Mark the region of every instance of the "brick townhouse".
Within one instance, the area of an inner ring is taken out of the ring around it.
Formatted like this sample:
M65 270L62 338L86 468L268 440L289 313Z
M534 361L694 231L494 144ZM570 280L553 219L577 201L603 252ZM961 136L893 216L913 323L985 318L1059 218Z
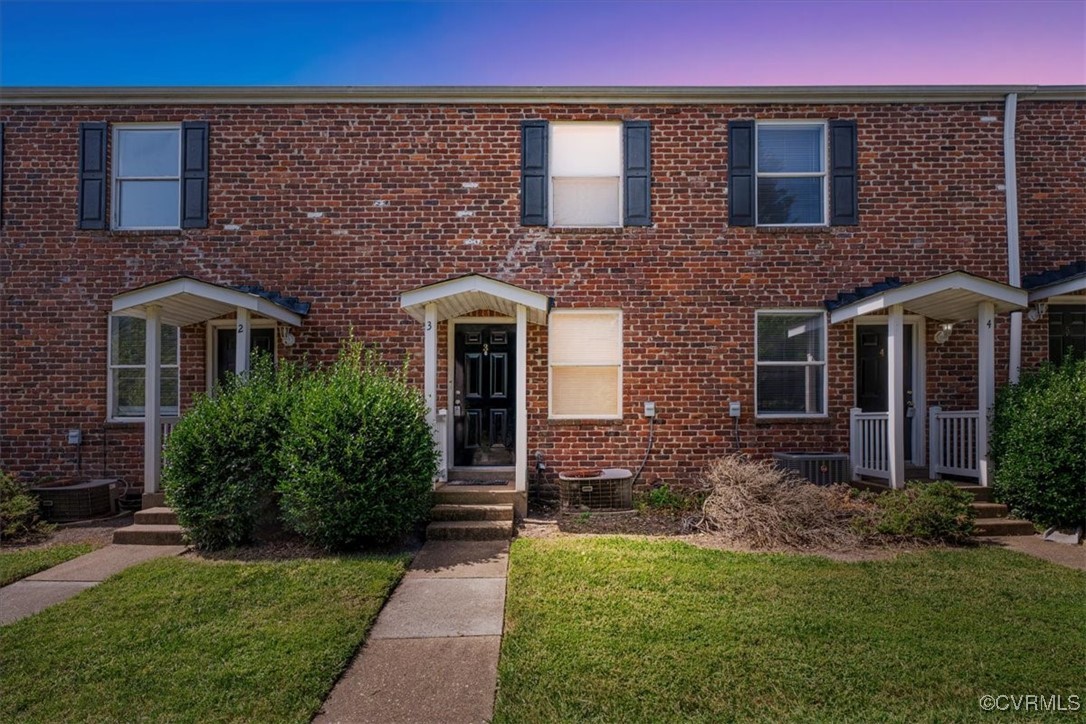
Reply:
M393 362L409 356L410 373L426 396L444 477L499 471L516 491L552 490L560 469L587 466L637 469L648 454L641 480L688 484L710 458L731 452L841 454L860 473L899 485L916 470L988 481L985 412L997 386L1025 368L1083 350L1086 332L1086 88L1022 87L617 88L1 88L2 336L0 343L0 467L25 479L119 477L156 491L163 431L226 372L245 368L252 348L286 359L330 360L351 329Z

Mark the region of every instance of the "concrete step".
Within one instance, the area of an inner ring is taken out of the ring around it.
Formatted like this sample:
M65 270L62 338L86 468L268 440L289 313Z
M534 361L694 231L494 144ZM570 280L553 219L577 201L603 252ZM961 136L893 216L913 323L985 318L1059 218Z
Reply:
M134 515L134 523L138 525L177 525L178 522L176 514L171 509L164 507L157 507L137 511Z
M1029 521L1006 518L977 518L974 523L974 535L983 536L1021 536L1032 535L1036 533L1034 526Z
M512 504L477 505L461 504L439 504L432 507L431 516L432 521L476 521L487 520L512 521L514 516L514 509Z
M452 469L448 471L448 479L452 481L467 480L479 480L492 482L497 481L507 481L512 482L515 478L515 467L476 467Z
M179 525L160 525L134 524L134 525L118 529L114 532L113 543L118 544L147 545L184 545L183 530Z
M988 502L973 502L970 507L974 510L978 519L995 518L1006 518L1009 514L1009 510L1006 505Z
M515 502L516 493L513 489L496 486L444 486L434 492L434 504L469 505L484 505L511 504Z
M513 524L511 520L501 521L492 520L474 521L437 521L430 523L427 529L427 540L484 540L507 539L512 538Z
M142 508L147 509L165 506L165 494L161 492L155 493L142 493Z
M957 486L961 491L972 493L974 496L974 500L978 502L992 502L991 489L992 488L978 485L959 485Z

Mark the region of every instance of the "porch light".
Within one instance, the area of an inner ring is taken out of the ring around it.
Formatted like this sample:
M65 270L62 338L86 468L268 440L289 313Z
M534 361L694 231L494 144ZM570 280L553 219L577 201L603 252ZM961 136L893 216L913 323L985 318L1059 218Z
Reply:
M1045 315L1048 307L1048 302L1039 302L1039 303L1030 308L1027 314L1027 319L1032 322L1035 322Z
M279 333L282 344L287 347L291 347L295 345L296 339L290 328L286 326L279 326Z
M949 339L953 331L954 325L951 323L940 324L940 329L935 333L934 338L935 342L939 344L945 344Z

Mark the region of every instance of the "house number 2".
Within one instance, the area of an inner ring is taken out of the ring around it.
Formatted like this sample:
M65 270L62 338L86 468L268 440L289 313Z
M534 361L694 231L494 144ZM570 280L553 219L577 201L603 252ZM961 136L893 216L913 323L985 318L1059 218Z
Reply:
M243 323L238 323L237 326L237 332L239 335L244 333L245 327Z

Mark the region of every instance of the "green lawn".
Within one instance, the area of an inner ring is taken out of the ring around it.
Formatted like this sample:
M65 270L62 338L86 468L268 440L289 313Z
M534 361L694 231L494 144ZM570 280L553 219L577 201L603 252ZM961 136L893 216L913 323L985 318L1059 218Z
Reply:
M364 637L384 601L406 568L407 557L345 557L273 563L213 563L173 558L154 561L130 569L64 603L0 629L0 721L103 722L158 721L215 722L225 721L308 722Z
M997 548L905 553L888 562L840 563L813 556L732 553L701 549L681 543L613 538L519 539L512 547L495 722L603 721L607 722L836 721L988 721L999 716L979 709L982 694L1052 694L1077 695L1086 707L1086 575Z
M53 545L46 548L9 550L0 551L0 586L4 586L89 552L97 546L87 544Z

